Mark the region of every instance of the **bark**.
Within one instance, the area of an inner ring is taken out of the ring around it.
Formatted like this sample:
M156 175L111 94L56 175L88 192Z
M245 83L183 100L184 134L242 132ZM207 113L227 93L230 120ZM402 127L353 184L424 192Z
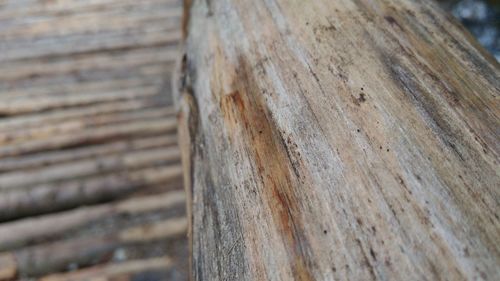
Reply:
M301 1L276 0L260 1L196 0L191 5L184 58L179 81L179 132L188 200L191 208L192 280L498 280L500 276L499 166L500 144L498 140L500 75L499 65L462 27L430 1L391 0L383 1L331 1L327 0Z

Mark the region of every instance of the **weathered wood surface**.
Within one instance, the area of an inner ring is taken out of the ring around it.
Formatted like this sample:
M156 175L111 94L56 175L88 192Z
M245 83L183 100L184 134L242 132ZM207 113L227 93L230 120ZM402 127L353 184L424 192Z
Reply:
M185 55L179 80L179 129L190 208L193 280L500 280L500 171L498 162L500 153L500 75L499 64L479 46L465 30L431 1L389 0L302 1L272 0L258 1L194 0L189 11Z

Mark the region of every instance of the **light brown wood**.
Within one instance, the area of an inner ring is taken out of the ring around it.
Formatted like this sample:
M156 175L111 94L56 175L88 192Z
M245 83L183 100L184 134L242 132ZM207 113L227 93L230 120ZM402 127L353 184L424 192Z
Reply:
M23 142L0 147L0 157L9 157L41 151L49 151L77 145L99 143L109 140L114 140L119 139L125 136L135 136L139 135L144 136L158 135L160 133L168 133L176 130L176 123L175 119L171 119L165 118L165 120L142 120L121 124L114 124L92 128L68 134L57 135L49 139L34 139Z
M73 272L56 274L51 275L40 278L40 281L87 281L91 280L108 281L114 280L118 276L122 277L115 280L134 280L129 278L124 279L123 276L127 276L133 273L141 272L149 270L168 270L173 264L172 260L167 257L161 257L159 258L155 258L143 260L135 260L122 263L118 263L101 266L96 266Z
M104 11L108 9L129 11L135 9L144 9L150 8L150 5L155 5L159 3L175 7L179 6L182 0L142 0L141 2L142 6L138 6L136 0L121 0L117 2L114 0L89 0L85 1L61 0L45 5L37 0L31 0L27 1L21 0L17 0L14 5L2 5L0 11L0 20L9 20L16 19L22 22L25 19L34 16L57 17L63 15L67 16L76 13L80 14L89 12ZM125 12L123 16L127 16Z
M187 252L185 206L182 190L182 172L177 144L175 109L172 105L170 79L178 52L178 41L181 37L182 0L0 0L0 280L36 280L50 274L49 280L98 280L121 281L186 279Z
M83 205L96 203L111 199L122 197L132 192L137 191L143 188L160 184L164 185L177 182L181 177L181 165L175 164L173 165L158 167L147 167L130 171L118 171L112 174L102 175L95 175L90 178L76 179L59 182L55 182L44 184L39 184L18 190L8 191L2 192L0 198L0 221L9 220L16 218L20 218L31 215L38 215L51 212L63 210Z
M79 93L97 94L101 92L108 92L111 90L134 88L141 86L152 85L161 85L162 79L149 77L149 79L145 77L135 78L137 77L117 77L119 78L100 81L90 81L83 83L73 83L53 85L46 85L43 87L22 87L11 89L1 95L0 99L4 100L15 99L20 99L38 96L65 95ZM17 67L17 63L13 65Z
M172 117L170 109L160 108L158 109L152 108L145 110L139 110L133 113L127 112L115 114L104 114L100 116L93 116L87 119L73 120L66 120L58 122L54 124L47 124L31 128L21 128L17 130L12 130L0 137L0 145L4 145L12 143L19 143L24 141L47 138L56 135L74 133L86 129L96 128L102 126L116 124L114 125L139 121L162 119L168 120L169 117Z
M15 97L16 93L22 92L26 92L26 95L30 95L34 91L49 92L48 96L55 95L64 96L74 92L71 89L75 90L74 94L82 92L83 88L90 84L104 80L114 81L127 79L127 77L133 77L144 81L136 86L142 85L151 86L156 85L160 88L164 81L159 80L157 75L168 73L172 64L168 63L157 63L153 62L146 65L139 65L131 67L120 67L108 69L90 69L82 71L72 71L53 76L47 75L37 76L36 74L20 78L22 79L11 80L4 84L0 84L0 89L8 92L4 97L8 100ZM109 87L110 91L121 89L126 89L129 87ZM92 91L92 90L87 93L94 94L102 91ZM102 92L108 92L104 88ZM22 99L24 94L18 97ZM130 88L138 88L134 86ZM55 89L50 93L51 89Z
M111 69L118 68L131 68L145 65L161 63L171 63L177 58L178 54L177 48L165 48L165 46L152 47L120 51L114 51L112 57L105 53L93 53L60 58L47 62L39 58L3 63L0 67L0 79L7 81L14 81L20 79L28 79L34 75L43 76L60 75L70 73ZM16 98L20 98L19 93L7 93L7 95ZM68 91L71 95L79 89L70 88ZM148 82L141 79L137 82L143 83ZM61 91L63 87L58 87L56 91ZM42 88L36 90L47 90ZM87 86L85 84L79 86Z
M171 28L156 27L148 28L141 27L128 30L120 30L110 33L102 32L106 36L103 38L94 34L79 34L62 37L53 35L37 42L36 48L33 48L33 40L9 41L5 42L4 46L0 46L0 60L6 60L25 59L48 56L80 54L85 52L102 51L110 51L134 47L138 48L142 47L158 45L172 45L181 39L181 33L177 31L172 31Z
M139 99L123 100L108 102L101 104L94 104L90 106L68 108L55 111L44 112L34 115L19 115L0 121L0 131L5 134L5 133L24 128L28 129L32 127L38 127L53 123L60 123L90 118L94 118L98 116L109 115L115 113L120 113L143 109L151 108L153 104L151 100L140 98Z
M16 262L14 255L10 253L0 253L0 280L10 280L14 279L17 273Z
M156 240L162 240L175 238L184 234L187 226L187 220L184 218L172 218L150 224L146 224L122 230L118 230L114 233L103 235L96 235L44 244L24 248L10 253L15 263L9 263L7 268L15 268L15 272L21 276L27 276L36 277L63 270L71 263L76 263L84 266L92 264L98 261L106 261L114 251L121 246L136 243L144 243ZM7 257L8 253L0 254L1 255ZM0 279L2 281L10 278ZM10 277L6 273L5 276Z
M0 225L0 251L4 251L26 245L35 240L43 240L55 235L59 235L76 228L80 228L93 221L97 221L105 216L126 215L131 215L162 209L170 208L174 206L183 204L185 200L184 192L180 191L173 191L162 194L158 194L109 203L86 207L55 214L28 218Z
M169 135L165 135L126 140L127 141L116 141L105 144L93 145L82 148L68 149L60 151L54 151L36 155L25 155L21 157L17 157L3 158L0 164L0 171L2 173L22 170L28 170L61 163L89 159L128 152L136 152L147 149L173 146L177 144L177 137L174 133Z
M18 100L6 101L0 105L0 114L5 115L9 115L32 112L43 111L65 107L73 107L113 101L126 100L141 97L153 96L153 95L157 94L158 89L155 87L147 87L145 88L131 89L105 93L101 93L98 95L86 95L88 94L78 95L79 94L64 96L38 97L34 97L24 100Z
M91 13L84 13L66 16L60 16L37 21L35 24L31 22L27 24L23 22L19 24L10 24L8 28L3 29L0 35L0 40L17 40L23 38L34 38L57 34L58 36L82 33L117 30L126 30L138 26L152 24L158 24L157 21L162 21L162 27L174 30L178 25L182 12L182 8L175 8L163 5L159 5L154 9L143 11L132 12L124 16L123 12L113 9ZM82 24L88 21L93 24Z
M199 0L191 4L184 59L179 80L179 122L187 191L191 208L192 280L500 280L500 171L499 167L500 145L500 66L465 30L431 1L393 0L326 0L304 1L274 0L259 1Z

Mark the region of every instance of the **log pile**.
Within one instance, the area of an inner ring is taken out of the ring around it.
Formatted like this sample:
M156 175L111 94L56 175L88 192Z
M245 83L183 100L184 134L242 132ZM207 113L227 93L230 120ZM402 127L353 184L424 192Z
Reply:
M185 197L182 188L182 171L177 140L175 111L171 105L170 90L170 76L178 48L177 43L181 36L182 0L93 0L89 1L67 0L46 1L17 0L0 2L0 280L34 279L51 280L185 280L187 272Z
M255 1L251 0L192 0L185 21L186 45L179 81L179 134L189 201L192 208L189 218L192 249L191 273L194 280L500 280L500 129L500 67L497 61L478 44L467 31L430 0L324 0L302 1L278 0Z

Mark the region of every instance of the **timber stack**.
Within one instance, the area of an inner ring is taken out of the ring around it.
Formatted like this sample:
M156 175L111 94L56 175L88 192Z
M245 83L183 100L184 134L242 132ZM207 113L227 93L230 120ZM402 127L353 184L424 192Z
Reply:
M500 68L498 62L480 46L465 29L430 0L316 0L312 1L187 0L185 53L178 80L179 134L190 210L191 278L198 280L500 280L500 96Z
M179 150L177 146L176 119L170 96L170 77L181 37L182 2L178 0L95 0L89 1L67 0L44 1L34 0L3 0L0 6L0 280L185 280L187 275L187 257L185 204Z

